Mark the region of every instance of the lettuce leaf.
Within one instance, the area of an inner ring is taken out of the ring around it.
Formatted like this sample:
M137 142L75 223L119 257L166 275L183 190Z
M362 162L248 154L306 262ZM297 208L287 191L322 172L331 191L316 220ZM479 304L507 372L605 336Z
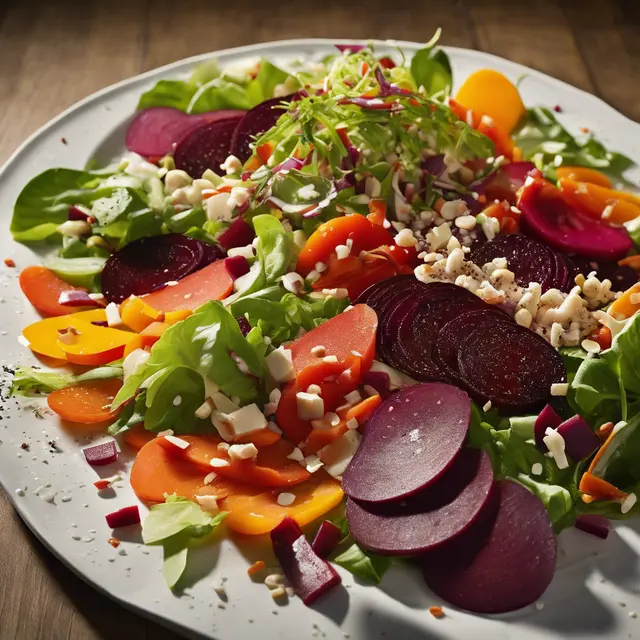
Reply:
M97 278L101 273L107 258L97 257L86 257L68 258L56 257L46 261L46 266L62 279L72 285L77 286L84 287L90 290L96 290Z
M556 158L560 157L562 165L583 166L599 170L621 182L626 182L623 173L635 164L630 158L620 153L609 151L590 134L585 140L578 140L563 127L549 108L535 107L528 110L519 129L514 135L516 144L523 152L524 158L533 162L550 179L555 179Z
M164 552L164 563L163 574L169 587L173 588L182 576L187 565L188 549L192 540L206 536L212 533L226 517L227 513L223 512L213 515L205 511L196 503L174 494L166 497L166 502L152 506L142 525L142 536L144 544L153 545L162 545Z
M415 53L411 61L410 70L414 81L417 87L424 87L428 96L432 96L441 92L450 93L453 83L453 75L449 59L446 53L441 49L436 49L435 46L440 36L440 28L431 40L426 46Z
M45 394L76 384L84 382L117 378L122 378L123 374L122 366L109 365L93 369L79 375L75 375L67 372L48 371L36 368L23 367L17 368L12 379L11 394L25 396Z
M392 564L392 559L387 556L383 556L365 551L358 545L354 543L347 549L332 561L346 569L356 576L374 584L380 584L383 577Z

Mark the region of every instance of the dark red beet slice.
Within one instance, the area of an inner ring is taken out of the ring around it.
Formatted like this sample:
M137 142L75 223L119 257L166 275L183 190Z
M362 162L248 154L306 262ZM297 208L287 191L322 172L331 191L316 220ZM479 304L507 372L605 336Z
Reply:
M561 356L545 339L532 331L514 323L497 321L489 330L482 329L471 332L462 342L458 350L458 368L461 377L473 391L473 395L480 401L491 401L494 406L522 410L536 408L549 398L551 384L566 381L566 372Z
M105 516L108 526L114 529L122 527L129 526L140 523L140 519L139 510L137 504L120 509Z
M114 441L110 440L101 444L91 446L83 449L83 452L87 463L93 466L100 466L110 464L118 460L118 452Z
M477 613L494 614L516 610L533 603L544 593L555 573L557 552L555 535L547 511L538 497L514 481L504 480L499 483L497 513L491 526L491 509L487 509L487 522L482 522L484 531L469 529L468 534L461 536L451 545L427 554L423 560L423 570L427 584L436 594L455 606Z
M594 432L584 418L577 414L563 422L557 427L557 432L564 438L566 454L576 461L582 461L589 457L601 446L602 442Z
M245 112L233 110L224 110L194 115L190 115L176 109L168 107L154 107L138 112L128 127L125 140L127 149L149 158L159 158L173 151L175 145L179 143L194 130L208 123L240 116Z
M366 304L372 308L378 313L380 304L384 301L389 293L404 287L409 283L415 282L416 278L412 275L400 275L381 281L370 286L361 293L354 304Z
M565 283L566 274L559 273L559 264L554 251L538 241L523 235L501 235L473 249L469 258L480 267L497 258L506 258L508 265L508 269L514 273L516 283L524 287L535 281L541 285L543 290L554 288L562 289Z
M609 521L603 516L587 514L577 516L574 527L602 539L606 539L610 532L611 526Z
M245 114L238 124L233 136L231 144L231 153L244 162L253 154L249 145L256 137L273 127L279 118L285 111L282 105L295 99L298 93L287 96L275 98L267 100L258 105Z
M551 185L535 179L523 188L520 194L518 206L521 211L521 222L528 231L555 249L596 259L618 260L626 255L632 247L632 242L625 227L614 227L602 221L591 218L572 208L563 198L560 191Z
M225 258L226 254L225 250L218 244L203 243L203 257L200 264L199 263L198 269L203 268L211 263L220 259Z
M359 447L343 477L342 484L344 492L353 499L372 502L384 502L408 497L438 479L450 466L462 447L470 422L471 403L466 393L450 385L438 383L416 385L400 390L383 402L368 422L366 431Z
M508 316L499 309L491 308L472 310L461 314L444 325L440 330L435 341L433 357L436 362L447 371L448 375L456 378L459 376L457 356L461 342L468 336L471 331L481 330L481 326L487 330L497 321L503 321L508 320Z
M347 501L346 514L350 532L359 545L369 550L386 555L413 555L431 550L453 539L468 529L480 514L490 497L494 484L494 479L490 460L486 452L475 449L465 448L459 453L450 467L439 480L431 484L424 490L400 503L396 502L379 504L357 502L351 499Z
M305 605L310 605L323 594L341 583L341 578L332 566L316 554L296 522L287 516L270 532L274 552L280 564L285 575Z
M175 167L185 171L194 178L200 178L208 168L218 174L222 174L221 166L230 154L231 142L236 125L242 118L242 111L239 115L233 116L226 119L204 124L191 132L177 145L174 154Z
M514 162L503 165L499 168L480 181L471 185L472 190L478 193L484 194L489 202L496 200L500 201L505 200L514 205L517 199L516 193L524 184L530 172L535 169L535 165L530 162L524 161L522 162Z
M542 439L546 436L546 429L549 428L556 429L562 423L562 419L551 405L547 404L538 415L534 424L534 438L536 446L542 451L547 452L548 448Z
M238 256L228 257L225 260L225 268L230 277L235 281L237 279L245 275L249 272L250 268L247 258L239 255Z
M131 295L143 295L163 287L167 282L178 280L199 268L205 252L204 245L201 241L179 234L170 234L139 239L130 243L109 257L102 272L102 291L106 299L110 302L120 303Z
M326 519L321 525L316 534L312 543L312 547L315 553L322 558L327 558L336 548L342 538L342 533L340 528Z
M252 243L255 237L255 233L252 226L246 223L242 216L238 215L233 221L229 228L222 233L218 239L219 244L227 250L233 248L245 246Z

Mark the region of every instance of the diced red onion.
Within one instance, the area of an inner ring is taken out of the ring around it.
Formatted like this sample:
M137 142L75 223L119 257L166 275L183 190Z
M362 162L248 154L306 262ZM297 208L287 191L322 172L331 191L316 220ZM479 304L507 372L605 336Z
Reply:
M604 539L608 537L611 528L610 523L605 517L598 515L585 514L577 516L574 527L597 537Z
M247 258L239 255L237 256L229 257L225 258L224 266L228 274L234 281L239 278L245 275L249 272L250 268Z
M137 505L131 505L133 506L128 506L106 515L106 519L108 526L114 529L122 527L129 526L140 523L140 519L139 510Z
M93 466L100 466L110 464L117 461L118 457L118 452L115 445L115 441L111 440L104 443L82 449L87 463Z
M298 170L302 168L305 164L304 160L301 160L293 157L289 157L279 165L272 168L272 173L277 173L280 171L289 170L293 169Z
M390 395L390 378L387 372L381 371L374 371L370 370L365 373L363 377L363 384L370 386L378 392L383 399L384 399Z
M241 316L236 316L236 320L241 331L245 338L251 330L251 326L249 322L245 317Z
M71 307L84 306L95 306L95 301L90 298L88 292L81 290L68 290L66 291L62 291L59 295L58 304Z

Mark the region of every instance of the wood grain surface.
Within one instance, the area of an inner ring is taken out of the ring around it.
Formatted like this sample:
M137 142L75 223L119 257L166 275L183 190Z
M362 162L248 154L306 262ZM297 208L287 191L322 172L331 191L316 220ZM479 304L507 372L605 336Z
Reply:
M4 161L25 137L71 104L106 85L184 57L218 49L271 40L302 37L428 39L438 25L444 29L443 44L484 50L533 67L595 94L631 118L640 120L640 2L634 0L569 1L565 0L348 0L107 0L58 1L0 0L0 162ZM179 636L128 611L89 588L36 541L0 491L0 640L173 639Z

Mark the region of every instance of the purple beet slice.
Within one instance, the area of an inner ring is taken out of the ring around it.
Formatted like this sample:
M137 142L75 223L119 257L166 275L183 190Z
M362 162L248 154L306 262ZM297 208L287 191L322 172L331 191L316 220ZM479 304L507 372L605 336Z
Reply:
M556 429L562 423L562 419L551 405L547 404L542 410L537 417L534 424L534 440L537 447L542 451L546 453L548 448L543 439L546 435L547 428Z
M197 270L201 269L215 261L226 257L226 252L219 244L215 244L203 243L203 257L196 271Z
M194 178L200 178L208 168L221 176L222 172L220 167L230 154L231 142L236 125L242 118L242 111L240 114L221 120L205 124L192 131L177 145L174 154L174 160L177 169L182 169Z
M366 304L378 312L377 305L384 301L388 293L403 287L409 283L417 280L413 275L399 275L376 283L370 286L360 294L354 304Z
M554 251L536 240L523 235L501 235L475 248L470 255L470 259L476 264L481 267L497 258L506 258L508 265L508 269L514 273L516 283L523 287L527 286L532 282L540 283L544 292L551 287L561 289L565 283L566 274L562 273Z
M487 503L494 488L494 478L489 457L486 452L476 449L464 448L459 453L450 467L438 480L405 501L379 504L357 502L351 499L347 499L346 514L350 533L361 547L384 555L413 555L432 550L464 533L478 517Z
M125 140L127 149L149 158L160 158L173 151L174 147L193 131L205 124L234 117L240 116L245 112L233 110L224 110L194 115L190 115L176 109L168 107L154 107L138 112L128 127Z
M384 401L367 423L367 428L357 451L343 476L342 485L344 492L355 500L371 502L384 502L406 498L436 481L451 465L462 447L470 424L471 408L470 399L464 391L450 385L438 383L416 385L400 390Z
M299 94L295 93L287 96L270 99L263 102L247 112L237 125L231 144L231 153L244 162L253 154L250 145L256 137L272 128L285 110L283 103L294 101Z
M511 204L515 204L517 191L523 186L528 176L536 167L533 163L526 161L514 162L502 165L498 169L479 181L471 185L474 192L484 194L489 202L496 200L500 201L505 200Z
M102 272L102 291L106 299L110 302L120 303L131 295L143 295L164 287L167 282L177 280L197 270L202 263L205 253L204 242L179 234L169 234L139 239L130 243L109 257Z
M252 243L255 237L255 233L252 226L245 222L242 215L238 215L227 229L219 236L218 241L222 247L227 250L238 247L242 247Z
M462 342L458 350L458 369L461 377L473 391L472 395L482 402L491 401L494 406L518 410L533 409L543 404L550 396L551 384L566 381L566 372L561 356L545 339L532 331L514 323L498 321L488 331L485 327L471 332Z
M423 558L423 569L426 582L435 593L451 604L475 613L496 614L516 610L534 603L545 592L555 573L557 552L555 535L547 512L541 501L526 488L510 480L503 480L498 484L497 505L485 509L486 517L481 527L468 529L468 535L462 535L452 544L430 553ZM496 516L492 512L497 507Z
M508 320L508 316L502 311L488 306L485 308L468 311L449 321L440 329L435 342L433 357L435 362L446 370L449 376L458 378L459 374L458 367L458 351L463 340L468 336L471 331L489 330L495 322Z
M618 260L626 255L632 247L632 242L625 227L615 227L602 221L591 218L571 207L564 199L560 191L551 185L535 179L522 189L518 204L521 213L521 221L525 229L550 246L562 252L573 253L595 259Z
M601 441L584 418L577 414L563 422L557 427L557 431L563 438L565 442L565 450L568 456L578 462L588 458L602 445Z
M291 517L286 517L270 532L274 552L280 564L285 575L305 605L309 605L325 593L341 583L341 578L332 566L317 555L296 522Z

